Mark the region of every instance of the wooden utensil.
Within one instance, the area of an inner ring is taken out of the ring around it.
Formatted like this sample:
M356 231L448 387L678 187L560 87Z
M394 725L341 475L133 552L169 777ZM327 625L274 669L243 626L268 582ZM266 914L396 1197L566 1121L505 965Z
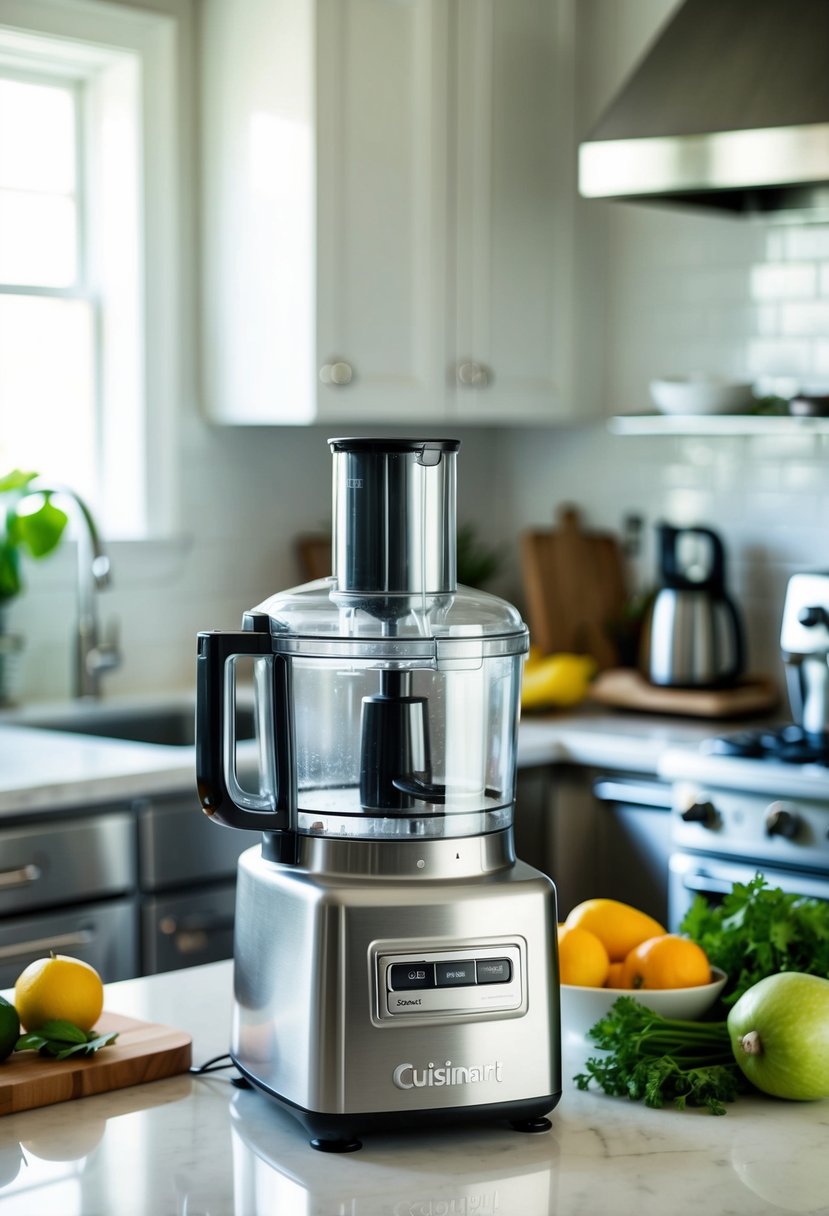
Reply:
M527 531L521 538L522 570L531 642L545 654L563 652L591 654L601 670L618 664L617 648L613 635L614 623L620 620L627 598L622 552L616 537L612 533L584 531L577 507L567 505L558 509L556 529Z
M192 1046L190 1036L182 1031L113 1014L104 1013L95 1027L102 1033L117 1031L119 1037L114 1043L85 1058L73 1056L63 1060L42 1057L36 1052L16 1052L0 1065L0 1115L12 1113L122 1088L186 1072L191 1063Z

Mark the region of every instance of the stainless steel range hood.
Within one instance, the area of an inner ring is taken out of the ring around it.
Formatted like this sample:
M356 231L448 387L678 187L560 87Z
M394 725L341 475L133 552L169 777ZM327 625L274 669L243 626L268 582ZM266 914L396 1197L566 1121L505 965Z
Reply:
M579 151L579 185L582 196L685 204L744 214L774 214L781 218L829 218L829 0L686 0L646 53Z

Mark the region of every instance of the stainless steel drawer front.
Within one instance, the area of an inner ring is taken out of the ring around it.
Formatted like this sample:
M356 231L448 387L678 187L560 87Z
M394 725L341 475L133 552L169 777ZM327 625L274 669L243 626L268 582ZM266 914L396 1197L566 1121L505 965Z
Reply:
M106 983L134 977L138 972L138 958L135 903L130 899L119 899L104 903L88 905L25 917L16 917L0 922L0 987L11 987L24 968L31 962L48 954L50 950L71 955L92 964Z
M129 891L135 884L134 822L128 813L108 812L73 820L62 820L21 828L0 830L0 914L19 913L26 910L120 894Z
M140 883L143 890L152 891L209 881L216 878L234 876L239 855L253 845L261 842L261 833L217 828L201 810L194 798L140 800L136 805L138 816L139 862Z
M231 958L233 951L233 929L235 909L235 884L214 885L208 889L146 900L142 907L142 968L145 975Z
M381 954L377 958L379 1005L379 1018L386 1019L440 1013L476 1014L518 1010L522 1004L522 964L520 947L516 944L490 946L466 946L438 952L413 946L407 953Z

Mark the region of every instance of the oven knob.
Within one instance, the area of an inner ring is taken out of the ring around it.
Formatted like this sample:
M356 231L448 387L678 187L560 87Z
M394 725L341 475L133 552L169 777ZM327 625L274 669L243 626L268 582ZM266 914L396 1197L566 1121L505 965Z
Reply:
M687 823L698 823L707 828L714 828L718 821L718 814L714 805L709 801L694 802L680 812L680 818Z
M788 839L795 839L801 830L801 819L799 815L789 810L788 811L782 803L774 802L767 809L765 819L765 829L768 836L778 835Z

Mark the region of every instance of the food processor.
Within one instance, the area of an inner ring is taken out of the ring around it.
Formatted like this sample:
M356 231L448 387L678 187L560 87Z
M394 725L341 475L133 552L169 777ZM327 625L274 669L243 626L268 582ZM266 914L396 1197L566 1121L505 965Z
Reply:
M516 609L502 599L456 584L456 479L457 439L329 439L333 460L333 576L276 594L243 616L243 630L199 633L197 669L197 767L200 802L218 824L261 831L263 839L239 860L235 925L232 1057L243 1077L295 1114L322 1150L358 1149L362 1133L403 1125L507 1119L519 1130L544 1131L561 1091L556 895L551 879L515 858L513 826L521 673L529 635ZM259 776L239 775L235 715L239 663L246 659L253 673Z

